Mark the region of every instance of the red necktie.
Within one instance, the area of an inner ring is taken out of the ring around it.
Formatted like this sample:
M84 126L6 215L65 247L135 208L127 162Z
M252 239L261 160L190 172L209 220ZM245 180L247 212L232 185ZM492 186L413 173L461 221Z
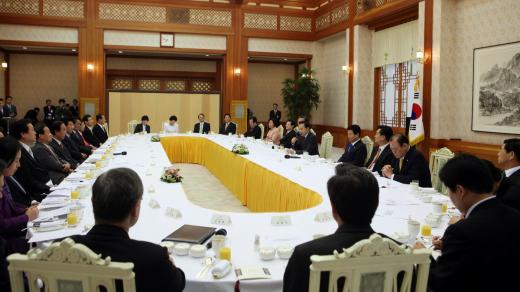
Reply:
M368 169L372 170L375 164L381 153L381 148L378 148L376 155L373 160Z

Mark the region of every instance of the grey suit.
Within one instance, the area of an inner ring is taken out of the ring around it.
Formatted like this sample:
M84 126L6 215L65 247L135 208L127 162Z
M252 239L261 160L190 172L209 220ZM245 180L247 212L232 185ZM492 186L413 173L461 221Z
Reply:
M37 142L32 148L33 153L35 158L40 164L43 168L47 170L51 179L54 184L58 184L68 175L63 171L63 166L64 162L61 161L57 155L53 151L51 148L39 142Z
M63 143L60 145L54 138L49 144L49 145L61 160L67 162L71 165L71 168L75 169L78 163L72 156L68 149L67 149Z

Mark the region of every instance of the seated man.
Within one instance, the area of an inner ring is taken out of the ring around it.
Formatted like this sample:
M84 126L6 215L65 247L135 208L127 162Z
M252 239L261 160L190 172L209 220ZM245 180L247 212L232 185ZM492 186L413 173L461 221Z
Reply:
M224 117L224 124L223 122L219 130L219 134L226 135L232 134L232 135L236 134L236 124L232 122L231 123L231 118L230 114L225 114Z
M65 178L72 170L71 165L66 161L62 161L59 157L49 145L53 139L51 132L47 126L40 126L36 128L36 132L37 142L32 148L33 153L35 158L41 165L41 166L47 170L52 181L56 185L60 184Z
M65 137L62 141L62 142L69 151L74 159L80 163L84 161L88 156L87 154L83 153L82 152L80 146L73 139L75 126L73 117L72 119L68 119L65 123L66 127L66 133Z
M150 125L148 125L149 121L149 117L147 115L143 115L141 118L141 123L137 125L136 126L134 130L134 134L143 132L150 133L151 131Z
M361 240L369 238L374 232L370 225L377 208L379 199L379 189L377 180L371 173L364 169L348 164L340 164L336 170L336 175L329 179L327 186L333 217L338 224L338 228L335 233L297 246L288 263L284 275L283 292L295 292L308 291L310 259L311 255L327 255L332 254L334 250L342 251L343 248L348 248ZM324 280L322 275L320 291L327 291L328 281L328 276Z
M93 131L93 120L92 116L87 114L88 115L83 116L82 120L84 124L84 129L82 133L84 139L85 139L87 143L97 148L101 145L101 143L94 134ZM52 124L52 123L53 122L49 123Z
M137 173L127 168L117 168L108 171L99 176L92 187L92 203L95 221L94 227L85 235L79 235L71 237L76 243L84 244L97 254L101 253L102 257L110 256L113 262L132 262L134 266L136 288L137 292L156 291L182 291L185 286L185 277L183 271L175 266L170 260L167 249L152 243L130 239L128 231L138 220L141 206L143 191L143 184Z
M163 131L166 133L179 133L179 126L177 122L177 117L174 115L173 115L169 117L169 121L163 124Z
M194 128L193 133L206 134L208 134L210 131L210 123L205 122L205 115L202 113L201 112L198 116L198 120L199 122L194 125Z
M505 172L505 176L502 180L499 188L497 192L497 198L505 204L510 206L520 211L520 191L519 193L520 185L520 139L516 138L512 139L506 139L503 144L501 149L498 153L498 164Z
M382 176L382 169L384 165L388 165L392 164L395 158L389 146L389 141L393 134L393 131L391 127L383 125L380 125L377 129L374 137L374 141L378 148L374 147L370 158L367 164L368 169L373 172L377 172Z
M310 132L310 123L306 121L299 124L299 134L291 140L292 144L292 148L297 152L295 153L301 154L304 152L308 152L309 155L319 155L317 140L315 135Z
M428 163L422 154L414 148L410 147L408 139L404 134L394 134L390 140L389 146L395 158L393 165L385 165L382 170L383 176L405 184L410 184L412 181L417 180L420 187L432 187L431 176Z
M357 125L352 125L347 128L347 138L349 142L346 146L344 154L339 158L338 162L350 163L360 167L364 166L365 161L367 154L366 145L360 140L361 128Z
M509 265L520 262L520 212L500 203L491 192L493 188L493 182L489 169L480 159L470 155L461 155L448 161L441 170L439 176L440 180L448 187L449 197L458 210L466 217L447 228L442 239L441 256L431 264L430 275L428 285L434 292L477 291L514 291L518 285L518 271ZM418 243L415 247L422 248L422 244Z
M100 142L103 143L108 139L108 135L104 127L104 125L106 122L105 116L101 114L97 114L99 115L96 115L96 124L93 128L93 133Z
M49 144L57 155L61 160L61 161L69 163L71 168L74 169L77 167L78 163L72 156L69 151L62 142L66 136L66 127L63 121L54 121L51 127L51 130L53 137Z
M71 138L76 144L78 146L81 153L87 155L87 156L91 154L93 150L97 149L87 141L83 135L83 133L85 129L85 124L78 118L74 118L74 130L72 131Z
M291 148L292 146L292 138L296 137L297 134L295 130L295 122L292 120L288 120L286 123L286 132L284 136L280 139L280 145L285 147L286 148Z
M256 139L261 139L262 137L261 138L262 135L260 127L258 126L258 122L256 116L255 118L254 116L249 119L249 123L250 129L245 133L244 134L245 137L253 137Z

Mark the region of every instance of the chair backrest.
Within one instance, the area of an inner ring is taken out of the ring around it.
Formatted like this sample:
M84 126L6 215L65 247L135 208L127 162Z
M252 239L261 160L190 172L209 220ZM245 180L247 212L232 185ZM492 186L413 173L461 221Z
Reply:
M263 124L259 123L258 126L260 127L261 131L261 137L259 138L263 139L264 135L265 128Z
M332 153L333 141L333 137L330 132L327 131L327 132L322 135L321 143L319 153L320 153L320 157L325 158L330 158Z
M373 150L374 142L368 136L364 136L361 140L364 144L366 148L367 152L367 155L364 162L364 165L366 165L368 161L369 160Z
M103 125L103 127L105 131L107 134L107 136L110 136L109 130L109 126L107 122L106 121Z
M26 275L30 292L39 292L42 282L45 287L45 291L68 292L83 292L98 291L100 286L105 287L107 292L116 292L115 280L121 280L124 292L135 292L135 276L133 272L134 263L122 263L112 262L110 257L102 259L100 254L96 254L84 245L76 243L72 239L68 238L62 241L54 243L44 250L38 248L30 250L27 255L13 254L7 257L12 292L24 292L24 274Z
M279 125L278 128L280 135L280 137L283 137L284 133L284 127L281 125Z
M314 135L316 135L316 133L311 127L310 132Z
M422 292L426 291L430 261L428 249L413 250L405 245L400 246L388 238L383 238L378 234L372 234L369 239L361 240L348 249L344 249L342 253L335 251L333 255L320 256L316 255L311 256L310 276L309 281L309 292L320 292L320 276L322 272L330 272L328 287L328 292L337 291L362 292L370 291L399 292L411 291L412 276L415 265L417 265L416 292ZM343 290L338 290L338 282L341 278L345 281ZM403 275L400 290L397 286L398 273Z
M429 166L431 175L432 185L436 190L442 193L446 193L447 189L446 188L439 178L439 174L442 168L443 168L447 161L454 157L456 155L452 151L445 147L435 151L431 153L430 158Z
M128 133L133 134L136 126L140 123L139 121L135 120L131 120L130 122L129 120L128 127Z

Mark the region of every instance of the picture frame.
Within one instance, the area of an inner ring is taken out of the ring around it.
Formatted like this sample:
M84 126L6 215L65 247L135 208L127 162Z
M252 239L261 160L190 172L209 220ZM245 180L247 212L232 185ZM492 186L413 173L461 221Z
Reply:
M473 54L473 81L472 104L472 130L477 131L508 134L520 134L520 41L495 45L485 47L475 48Z
M174 33L161 32L160 35L160 47L167 48L174 48L175 44L175 37Z

